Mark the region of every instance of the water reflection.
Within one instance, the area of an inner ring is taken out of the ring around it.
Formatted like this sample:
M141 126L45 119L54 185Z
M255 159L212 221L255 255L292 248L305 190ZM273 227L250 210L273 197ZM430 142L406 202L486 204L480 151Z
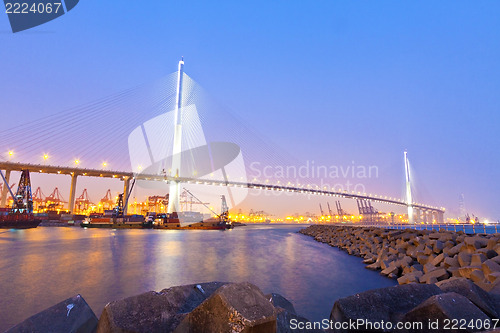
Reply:
M40 228L29 230L0 233L0 307L0 330L4 330L37 312L78 293L82 294L98 316L107 302L151 290L159 290L181 284L211 281L248 281L257 285L265 292L279 292L292 301L299 313L311 319L319 320L328 317L334 301L338 298L369 289L392 285L396 283L364 268L360 258L352 257L334 248L316 242L310 238L296 233L298 226L249 226L227 231L106 230L71 228Z

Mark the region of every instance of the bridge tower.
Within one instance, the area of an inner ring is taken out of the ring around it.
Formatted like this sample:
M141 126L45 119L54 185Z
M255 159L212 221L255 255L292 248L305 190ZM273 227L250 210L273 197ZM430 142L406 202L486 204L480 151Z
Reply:
M182 57L178 64L178 70L177 89L175 109L174 124L175 122L174 135L172 157L172 164L170 174L173 177L179 177L180 175L181 164L182 122L182 100L183 78L183 72L184 62ZM176 181L170 182L168 207L166 212L171 213L180 211L180 183Z
M408 209L408 223L414 224L413 207L413 203L411 190L410 173L409 163L407 155L407 151L405 150L404 154L406 183L406 201Z

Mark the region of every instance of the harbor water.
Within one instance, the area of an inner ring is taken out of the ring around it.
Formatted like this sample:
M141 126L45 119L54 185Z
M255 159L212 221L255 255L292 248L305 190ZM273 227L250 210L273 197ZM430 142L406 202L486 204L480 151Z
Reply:
M213 281L250 282L258 286L265 293L275 292L281 294L291 301L299 314L311 320L320 320L328 317L336 299L367 290L395 285L396 281L382 276L376 272L365 269L361 259L297 233L304 226L290 225L252 225L224 231L196 230L123 230L44 227L28 230L4 230L0 232L0 332L7 329L38 312L76 294L81 294L99 317L108 302L152 290L158 291L172 286Z

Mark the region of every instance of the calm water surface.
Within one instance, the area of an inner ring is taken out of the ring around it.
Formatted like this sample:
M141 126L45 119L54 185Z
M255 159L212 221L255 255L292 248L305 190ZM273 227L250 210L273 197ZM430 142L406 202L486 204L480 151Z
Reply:
M0 332L5 330L32 315L78 293L82 295L99 317L105 303L152 290L158 291L172 286L211 281L248 281L260 287L264 293L275 292L282 294L293 303L298 313L312 320L327 318L336 299L370 289L396 285L395 281L381 276L376 272L365 269L360 259L295 232L304 227L286 226L255 225L224 231L193 230L189 231L142 230L109 230L70 228L40 227L32 230L0 231Z

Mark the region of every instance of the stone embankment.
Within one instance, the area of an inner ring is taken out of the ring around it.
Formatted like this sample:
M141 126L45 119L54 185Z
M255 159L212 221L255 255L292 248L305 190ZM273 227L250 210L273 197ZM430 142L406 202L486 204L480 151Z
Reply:
M414 230L410 229L400 230L394 230L370 227L357 227L313 225L299 231L303 234L314 237L317 241L325 243L343 250L352 255L363 257L367 269L378 270L382 274L391 278L397 278L398 284L419 283L432 284L455 277L468 279L486 291L500 291L500 234L485 235L485 234L467 235L461 232Z

